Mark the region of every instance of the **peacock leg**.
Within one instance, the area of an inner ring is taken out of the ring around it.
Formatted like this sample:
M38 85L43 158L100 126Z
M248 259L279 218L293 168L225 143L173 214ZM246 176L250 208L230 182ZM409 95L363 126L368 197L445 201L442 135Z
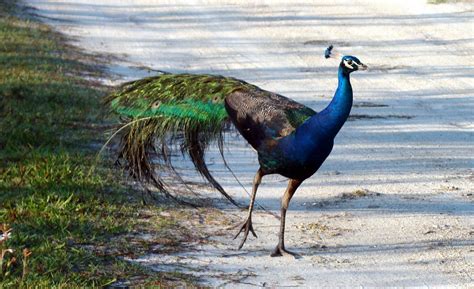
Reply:
M248 237L249 231L255 236L253 237L257 237L252 225L252 221L251 218L255 199L257 190L263 176L262 169L261 171L260 167L256 174L253 181L253 186L251 198L249 206L248 214L248 218L247 219L242 226L239 231L234 238L235 239L239 236L242 231L244 232L244 237L240 244L238 248L240 250L243 246Z
M279 237L279 242L275 249L271 255L271 257L282 256L289 256L296 257L297 254L286 250L284 244L285 223L286 215L287 210L291 199L297 189L302 182L301 180L290 179L288 186L282 198L281 207L281 219Z

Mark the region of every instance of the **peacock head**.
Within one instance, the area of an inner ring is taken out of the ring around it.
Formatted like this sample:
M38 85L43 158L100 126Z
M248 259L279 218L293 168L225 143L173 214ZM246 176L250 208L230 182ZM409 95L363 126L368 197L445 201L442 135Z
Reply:
M361 70L367 70L367 66L360 61L357 57L351 56L342 56L342 61L341 59L340 67L343 71L344 72L348 74L354 71ZM325 50L325 58L330 58L339 57L340 55L339 53L334 51L334 47L335 46L331 45Z
M351 56L343 56L340 64L340 68L343 69L344 72L349 73L359 70L367 70L367 66L360 61L357 57Z

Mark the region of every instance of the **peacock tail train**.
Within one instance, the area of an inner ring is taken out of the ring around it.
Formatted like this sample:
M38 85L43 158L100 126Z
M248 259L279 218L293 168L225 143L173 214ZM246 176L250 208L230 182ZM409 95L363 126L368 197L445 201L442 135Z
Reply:
M235 205L238 205L225 191L210 173L205 162L205 152L211 142L216 141L223 157L223 133L229 123L229 117L225 108L224 101L227 95L239 90L254 90L259 88L240 80L228 77L209 75L177 74L162 74L160 75L125 83L115 92L108 97L107 101L114 112L121 116L125 123L122 127L122 140L120 148L119 157L126 160L128 169L134 178L140 181L150 182L163 192L167 193L165 184L160 174L156 174L153 165L153 158L158 159L161 163L174 171L170 156L172 152L179 148L182 154L188 154L196 169L209 183Z

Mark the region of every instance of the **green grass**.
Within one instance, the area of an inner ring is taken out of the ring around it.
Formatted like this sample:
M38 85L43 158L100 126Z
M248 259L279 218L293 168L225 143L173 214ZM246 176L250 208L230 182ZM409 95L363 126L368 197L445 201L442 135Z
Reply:
M104 112L100 110L104 88L83 79L80 75L96 75L101 72L86 62L94 59L65 44L65 38L39 23L11 16L16 7L14 1L1 1L0 6L0 226L11 228L11 238L4 242L0 241L0 249L13 249L14 253L5 253L0 272L0 287L71 288L103 286L117 280L137 280L135 284L154 284L166 276L148 271L122 260L119 256L131 256L147 250L147 242L136 242L129 236L137 230L152 233L160 238L170 231L180 229L174 220L159 216L160 208L142 206L139 197L122 182L120 172L115 171L103 159L96 163L97 146L104 143ZM169 243L178 242L173 239Z

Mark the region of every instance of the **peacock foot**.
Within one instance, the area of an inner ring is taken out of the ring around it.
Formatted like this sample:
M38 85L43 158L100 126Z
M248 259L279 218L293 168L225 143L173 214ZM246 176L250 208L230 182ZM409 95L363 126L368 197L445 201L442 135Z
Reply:
M282 257L280 256L288 257L292 257L296 259L300 257L301 256L296 253L292 252L285 249L284 247L285 246L277 245L274 251L272 252L271 257Z
M235 236L234 239L236 239L240 234L240 233L244 232L244 237L238 247L239 251L242 248L247 239L249 233L250 231L253 235L253 236L257 238L257 236L253 228L252 223L251 217L249 217L244 223L241 227L239 231Z

